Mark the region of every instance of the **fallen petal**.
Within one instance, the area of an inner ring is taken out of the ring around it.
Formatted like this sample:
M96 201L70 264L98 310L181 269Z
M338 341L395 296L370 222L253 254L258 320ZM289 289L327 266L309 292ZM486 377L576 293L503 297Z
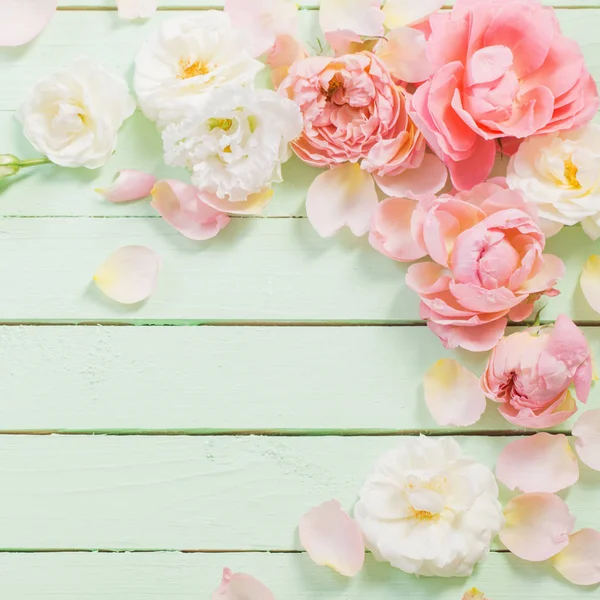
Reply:
M569 544L569 536L574 530L575 518L569 512L567 504L558 496L546 493L532 493L519 496L509 501L504 510L506 522L499 535L500 539L507 549L520 558L534 562L544 561L556 555Z
M583 529L570 536L569 545L553 558L553 565L567 580L577 585L595 585L600 584L600 532L592 529Z
M388 29L392 29L417 23L423 20L431 14L439 10L444 5L444 0L386 0L383 10L385 18L385 25Z
M407 169L399 175L393 176L374 176L376 183L382 191L390 196L411 198L416 200L425 195L438 193L445 185L448 177L448 172L443 162L436 156L432 154L426 154L421 165L413 169Z
M437 361L426 373L423 379L423 383L426 403L430 412L438 424L444 426L468 426L474 424L480 419L486 408L486 399L480 387L478 377L459 364L456 360L444 358Z
M306 205L308 219L321 237L329 237L333 235L343 227L348 226L354 235L361 236L368 232L370 228L372 217L378 204L378 199L374 181L372 176L360 168L359 164L345 163L322 173L315 178L308 191Z
M125 304L135 304L148 298L155 290L160 262L159 258L155 252L149 248L142 246L125 246L116 251L99 267L94 276L95 283L104 294L118 302Z
M330 567L344 576L351 577L357 574L362 568L365 556L365 548L362 534L357 522L346 514L337 500L331 500L311 509L300 519L299 528L300 541L310 557L316 564Z
M554 493L567 488L575 484L579 477L579 468L576 456L571 449L568 438L563 434L554 435L546 433L538 433L533 436L515 440L507 445L499 456L496 469L496 477L511 490L518 489L525 493L540 492Z
M600 472L600 409L595 409L584 412L573 426L572 433L576 440L575 447L580 459L589 467Z
M586 299L589 304L596 312L600 313L600 255L592 255L587 261L584 267L580 280L581 288Z
M282 81L287 75L292 64L308 56L308 55L302 44L292 35L278 35L273 46L266 59L267 64L271 69L271 76L274 88L277 89Z
M472 588L472 589L466 592L463 596L462 600L488 600L483 593L476 588Z
M158 0L117 0L118 13L121 18L129 20L140 18L146 19L152 16L156 11L158 7Z
M207 240L213 238L230 223L230 216L210 206L203 201L204 195L193 186L177 181L170 180L157 182L152 191L152 205L166 221L187 238L198 241Z
M219 587L212 595L212 600L275 600L273 593L263 584L252 576L242 573L234 573L226 567L223 571L222 581Z
M95 191L106 198L109 202L116 203L134 201L150 196L153 187L156 182L156 178L152 175L136 170L122 170L117 175L112 185L106 188L100 189L96 189Z
M1 0L0 5L0 46L20 46L26 44L39 35L51 20L57 8L58 0Z
M376 46L375 53L386 65L390 71L396 78L406 82L416 83L424 81L432 75L433 69L427 57L426 48L427 44L424 32L408 27L399 27L389 32Z
M202 196L204 203L222 212L230 214L250 214L248 215L260 214L264 208L270 201L273 196L274 192L271 188L267 188L259 192L248 196L246 200L233 202L228 198L220 198L213 194L203 193Z
M381 0L321 0L319 14L321 28L324 33L339 30L348 30L364 37L373 37L382 36L384 32L383 23L384 15L381 9Z

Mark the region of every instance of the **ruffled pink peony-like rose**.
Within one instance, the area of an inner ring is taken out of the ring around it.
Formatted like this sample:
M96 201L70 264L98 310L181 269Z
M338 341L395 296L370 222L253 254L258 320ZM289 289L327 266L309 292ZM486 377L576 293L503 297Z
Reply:
M548 428L562 423L576 412L577 406L569 388L573 384L580 402L587 402L592 380L592 362L590 348L583 334L567 316L560 315L553 327L533 328L527 331L515 333L501 340L493 351L480 382L487 397L501 404L499 410L508 421L518 426L533 428Z
M411 114L433 148L448 166L457 189L468 189L485 180L492 168L496 151L496 140L500 138L523 138L533 135L577 128L590 121L600 105L596 85L585 66L582 53L577 43L563 36L554 9L544 6L537 0L456 0L454 8L448 12L436 13L430 17L431 32L427 44L427 54L435 74L415 92L410 108Z
M490 350L500 340L509 319L520 322L531 315L535 301L542 295L556 295L555 284L564 275L565 267L558 257L543 254L545 238L534 217L527 213L520 193L506 190L504 179L475 186L471 192L422 200L414 221L412 250L421 248L423 254L429 254L433 261L418 263L409 267L406 278L407 285L421 296L421 317L427 320L429 328L439 337L447 348L461 347L473 351Z

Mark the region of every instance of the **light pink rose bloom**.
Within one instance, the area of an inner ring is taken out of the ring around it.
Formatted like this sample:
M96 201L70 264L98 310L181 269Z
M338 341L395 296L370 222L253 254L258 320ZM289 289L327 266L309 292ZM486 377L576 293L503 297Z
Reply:
M499 410L508 421L518 426L533 428L549 428L564 422L576 412L577 407L569 388L574 385L577 397L583 403L587 402L592 380L592 362L590 348L584 336L571 319L561 314L553 327L532 328L526 331L515 333L501 340L493 351L480 382L487 397L501 404Z
M433 260L412 265L407 271L406 284L421 296L421 318L426 319L429 327L442 341L447 348L461 347L473 351L491 350L501 338L509 318L514 321L521 321L530 316L536 300L543 294L552 296L559 293L553 288L566 271L563 262L555 256L543 254L545 238L534 217L527 212L520 194L505 189L505 182L501 179L476 186L471 192L453 196L427 197L418 204L412 226L413 242L409 250L422 249L423 255L428 254Z
M497 138L524 138L533 135L577 128L590 121L600 105L596 85L585 66L582 53L577 43L563 36L554 9L544 6L537 0L456 0L454 8L448 12L436 13L430 17L431 34L427 43L427 54L435 74L415 92L410 108L411 114L433 148L449 167L454 185L459 189L470 189L489 175L494 162Z

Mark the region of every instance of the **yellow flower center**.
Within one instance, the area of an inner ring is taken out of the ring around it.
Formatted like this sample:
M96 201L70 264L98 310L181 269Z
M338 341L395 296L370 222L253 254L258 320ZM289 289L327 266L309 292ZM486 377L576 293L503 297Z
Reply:
M415 510L413 515L415 519L422 521L431 521L439 519L439 514L435 514L428 511L422 510Z
M578 171L578 167L573 163L571 159L569 159L564 162L564 176L569 186L573 189L580 189L581 185L577 178Z
M216 128L220 128L224 131L228 131L232 127L233 123L232 119L222 118L221 119L217 118L212 118L208 120L208 126L211 131Z
M210 72L210 68L208 64L203 62L199 60L192 62L181 59L179 62L179 72L177 76L178 78L183 80L199 76L208 74Z

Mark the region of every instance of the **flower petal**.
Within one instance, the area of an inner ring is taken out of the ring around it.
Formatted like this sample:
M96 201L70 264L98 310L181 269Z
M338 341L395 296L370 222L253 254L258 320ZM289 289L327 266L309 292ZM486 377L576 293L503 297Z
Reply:
M294 36L284 34L278 35L273 46L266 59L267 64L271 69L271 75L273 86L276 90L287 75L292 64L308 56L306 51L303 46Z
M575 518L569 512L567 504L558 496L546 493L522 494L509 501L504 510L506 522L499 535L502 542L511 552L520 558L534 562L540 562L555 556L569 544L569 536L574 530Z
M377 184L382 191L390 196L418 199L422 196L439 192L446 184L448 176L447 170L443 162L436 156L432 154L426 154L420 166L413 169L407 169L399 175L393 176L383 176L373 175Z
M473 589L468 590L463 596L462 600L488 600L482 592L476 588L471 588Z
M348 226L354 235L361 236L368 232L371 224L372 217L378 205L378 199L374 181L372 176L361 169L358 164L344 163L320 174L315 178L308 191L306 205L308 218L315 229L322 237L329 237L333 235L343 227Z
M454 359L439 359L425 374L423 381L425 400L430 412L438 424L444 426L468 426L474 424L480 419L486 408L486 399L480 386L478 378Z
M129 20L140 18L146 19L152 16L156 11L158 7L158 0L117 0L118 13L121 18Z
M107 296L123 304L132 304L140 302L148 298L155 290L160 262L159 258L155 252L149 248L142 246L125 246L116 251L99 267L94 276L94 280L99 289Z
M230 217L224 213L203 202L204 195L193 186L177 181L159 181L152 190L152 205L166 221L187 238L198 241L211 239L230 223Z
M361 531L357 522L346 514L337 500L331 500L309 510L301 519L299 525L299 531L300 541L310 557L316 564L330 567L344 576L351 577L357 574L362 568L365 556L365 547Z
M260 192L250 195L244 201L234 202L227 198L220 198L215 195L207 193L202 193L202 199L204 203L222 212L230 214L247 214L249 215L260 214L264 208L270 201L273 196L274 192L271 188L266 188Z
M226 567L223 571L223 576L221 584L217 590L212 594L212 600L275 600L273 593L263 584L252 576L242 573L234 573Z
M579 477L579 468L576 456L570 446L568 438L563 434L553 435L546 433L538 433L533 436L515 440L507 445L499 456L496 469L496 477L511 490L518 489L526 493L537 492L554 493L567 488L575 484Z
M116 203L132 201L141 199L150 196L153 187L156 182L156 178L152 175L136 170L122 170L117 175L112 185L106 188L100 189L96 189L95 191L105 197L109 202Z
M580 416L574 425L572 431L573 436L576 438L575 447L580 459L589 467L600 472L600 409L588 410Z
M567 580L577 585L596 585L600 583L600 532L592 529L583 529L570 536L569 545L553 558L553 565Z
M406 82L415 83L424 81L432 75L433 68L427 57L425 34L421 31L408 27L399 27L389 32L376 46L375 53L386 65L390 71L396 78Z
M57 8L58 0L1 0L0 5L0 46L18 46L26 44L39 35L51 20Z
M324 33L339 30L348 30L365 37L371 37L382 36L384 32L383 23L384 15L380 7L382 0L321 0L319 14L321 28Z
M580 280L581 288L586 299L589 304L596 312L600 313L600 255L594 255L589 257L584 267Z
M383 8L385 19L384 24L389 29L394 29L398 27L414 24L423 20L431 14L441 9L445 0L387 0Z

